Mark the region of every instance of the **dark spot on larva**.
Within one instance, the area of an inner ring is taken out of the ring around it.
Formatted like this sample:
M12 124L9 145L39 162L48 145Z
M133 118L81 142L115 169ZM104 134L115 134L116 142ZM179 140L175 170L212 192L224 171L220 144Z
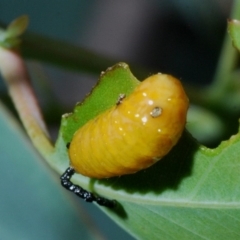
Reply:
M155 107L150 113L150 115L154 118L155 118L160 116L162 112L162 108L158 107Z

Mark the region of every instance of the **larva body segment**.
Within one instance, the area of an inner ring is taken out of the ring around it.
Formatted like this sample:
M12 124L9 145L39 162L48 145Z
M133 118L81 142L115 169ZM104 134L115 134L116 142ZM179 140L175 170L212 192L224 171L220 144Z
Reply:
M69 150L69 154L71 165L77 172L89 177L96 178L105 178L133 173L150 166L167 154L179 139L185 126L189 101L179 80L169 75L163 74L156 74L146 79L140 84L136 88L131 95L121 100L121 103L106 111L87 123L74 134Z

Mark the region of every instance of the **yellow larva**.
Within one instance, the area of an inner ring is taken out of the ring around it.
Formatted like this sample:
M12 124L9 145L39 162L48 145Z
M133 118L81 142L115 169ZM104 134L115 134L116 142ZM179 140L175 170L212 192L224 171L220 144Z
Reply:
M179 139L185 126L187 113L189 102L180 81L172 76L164 74L156 74L143 81L133 92L130 96L121 99L118 104L90 121L78 130L74 135L69 148L69 156L71 165L75 171L83 175L94 178L106 178L134 173L150 166L167 154Z

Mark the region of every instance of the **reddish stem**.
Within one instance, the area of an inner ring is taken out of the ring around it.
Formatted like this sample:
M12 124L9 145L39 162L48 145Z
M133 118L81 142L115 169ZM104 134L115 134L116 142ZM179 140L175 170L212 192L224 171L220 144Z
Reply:
M53 146L49 138L49 135L38 104L30 82L29 76L24 62L19 53L16 51L0 47L0 70L3 77L8 87L10 95L15 106L19 114L21 120L28 134L36 148L44 155L45 155L53 151Z

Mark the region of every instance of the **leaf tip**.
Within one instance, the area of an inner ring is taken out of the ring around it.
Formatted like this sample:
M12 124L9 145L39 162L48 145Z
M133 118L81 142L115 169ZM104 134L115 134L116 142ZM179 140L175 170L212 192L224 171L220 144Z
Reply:
M29 23L29 19L27 15L23 15L14 20L9 24L5 30L1 30L0 35L0 44L2 47L9 48L13 48L19 45L21 41L19 38L19 36L23 34L26 30Z

